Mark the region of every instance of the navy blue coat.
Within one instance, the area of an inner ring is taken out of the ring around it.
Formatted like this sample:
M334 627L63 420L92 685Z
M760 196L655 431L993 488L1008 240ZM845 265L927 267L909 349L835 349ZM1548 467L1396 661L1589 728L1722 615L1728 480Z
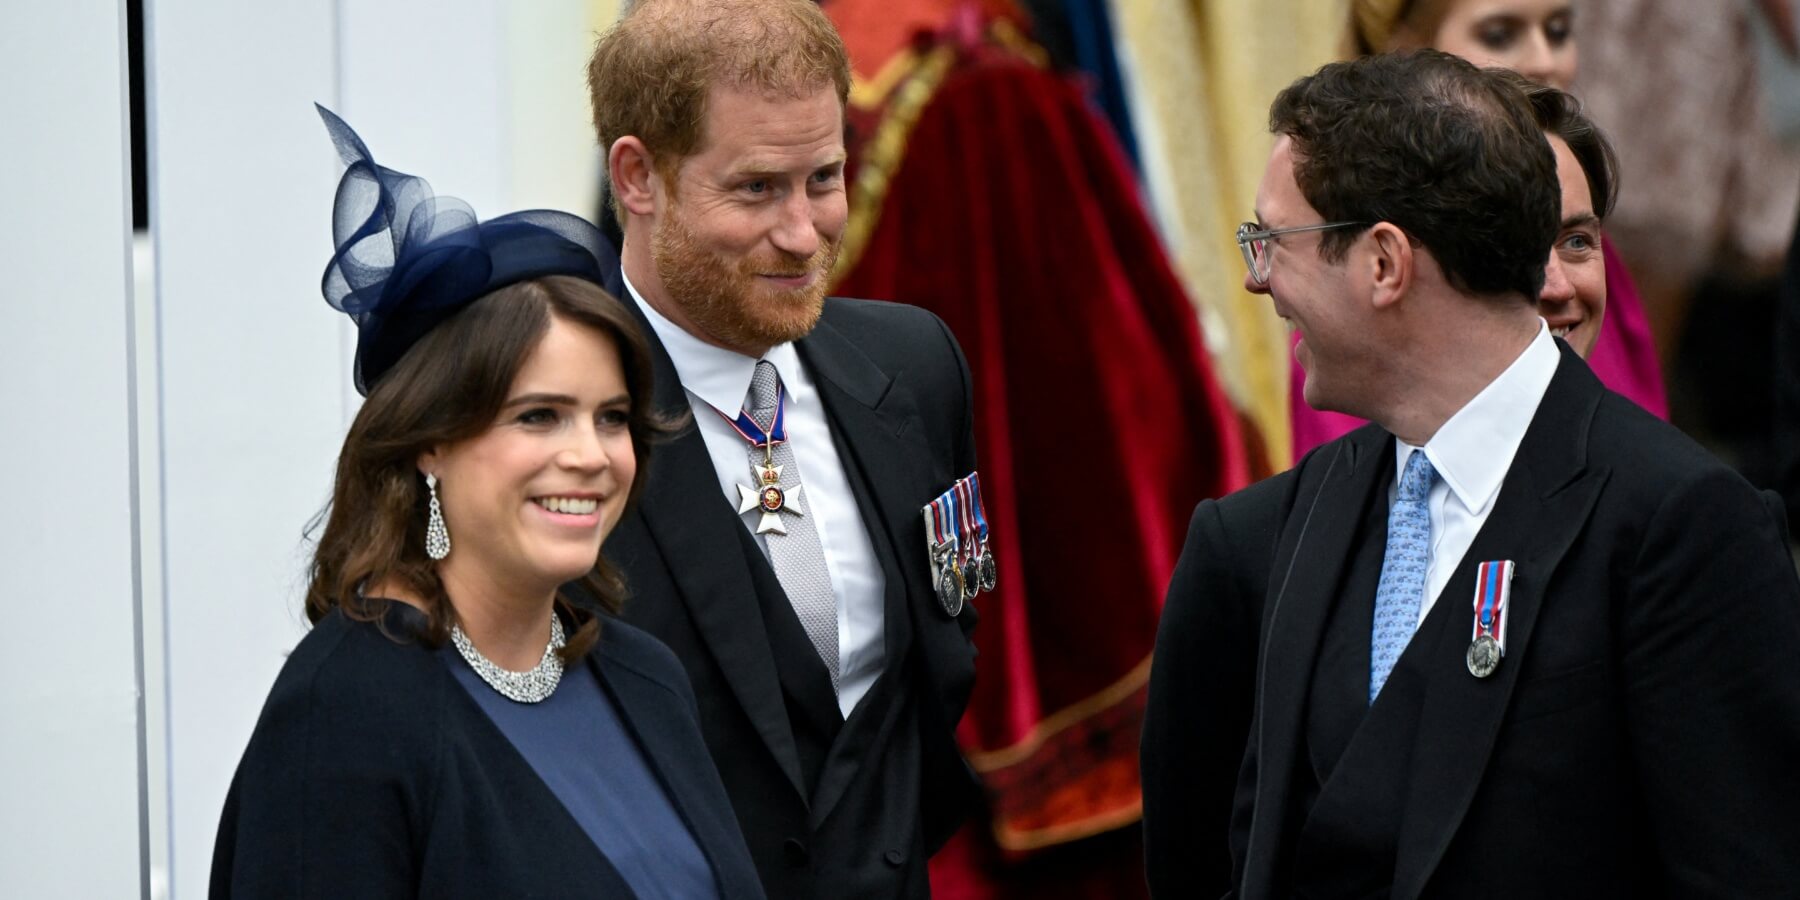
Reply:
M461 686L436 651L409 637L424 620L419 611L395 602L381 625L355 622L334 612L301 641L278 676L228 794L215 848L210 893L213 898L594 898L631 898L634 893L526 761ZM723 899L764 897L722 784L701 737L694 695L680 664L665 646L629 624L607 619L588 661L713 867Z

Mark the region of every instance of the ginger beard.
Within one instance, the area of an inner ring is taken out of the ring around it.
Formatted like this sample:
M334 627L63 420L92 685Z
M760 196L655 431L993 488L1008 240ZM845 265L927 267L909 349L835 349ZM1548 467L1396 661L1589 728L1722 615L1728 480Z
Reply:
M842 244L837 236L820 235L820 248L804 260L776 250L770 255L747 255L734 259L706 248L682 215L679 201L670 205L652 233L652 257L666 294L700 331L722 345L735 348L767 348L802 338L813 328L821 314L831 272ZM804 287L787 289L770 282L763 276L797 277L812 275Z

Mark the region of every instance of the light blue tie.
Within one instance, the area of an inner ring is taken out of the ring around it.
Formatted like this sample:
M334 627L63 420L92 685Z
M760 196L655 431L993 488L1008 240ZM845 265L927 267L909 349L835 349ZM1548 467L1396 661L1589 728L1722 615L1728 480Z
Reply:
M1389 515L1386 546L1375 603L1372 629L1369 701L1372 705L1416 628L1424 592L1431 539L1428 496L1437 474L1423 450L1415 450L1408 459Z

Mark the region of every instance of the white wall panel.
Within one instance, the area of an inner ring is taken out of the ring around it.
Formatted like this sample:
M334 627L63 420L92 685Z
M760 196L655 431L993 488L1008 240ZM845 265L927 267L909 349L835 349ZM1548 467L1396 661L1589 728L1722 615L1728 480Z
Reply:
M204 897L212 844L228 782L283 656L303 634L303 527L325 501L345 422L344 387L348 372L343 319L323 302L317 285L330 248L329 214L338 161L311 105L337 99L337 18L331 0L245 3L228 0L150 1L146 13L151 198L159 309L160 437L169 813L173 895L182 900Z
M5 4L0 14L0 114L7 136L0 148L0 267L6 274L0 321L0 486L6 512L0 519L0 799L0 889L7 897L132 897L145 884L138 606L135 572L129 235L130 213L124 5L113 3Z
M343 5L341 30L341 115L362 134L381 163L427 179L435 190L465 199L484 217L524 208L549 207L591 217L596 203L600 165L590 123L584 71L596 32L586 0L534 0L530 3L507 3L502 0L387 0L381 3ZM407 41L396 35L422 35Z
M504 0L386 0L379 3L342 3L341 46L343 108L336 110L363 138L379 163L425 178L437 192L465 199L483 219L503 212L508 196L504 53Z

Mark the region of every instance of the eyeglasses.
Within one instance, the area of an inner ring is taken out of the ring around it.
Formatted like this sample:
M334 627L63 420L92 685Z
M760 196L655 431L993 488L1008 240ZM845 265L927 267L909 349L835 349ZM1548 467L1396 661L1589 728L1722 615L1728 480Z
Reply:
M1256 222L1245 222L1239 226L1236 232L1236 240L1241 250L1253 281L1259 285L1266 285L1270 276L1270 261L1268 244L1272 239L1289 234L1330 230L1339 228L1361 226L1367 224L1362 222L1343 222L1327 223L1264 231Z

